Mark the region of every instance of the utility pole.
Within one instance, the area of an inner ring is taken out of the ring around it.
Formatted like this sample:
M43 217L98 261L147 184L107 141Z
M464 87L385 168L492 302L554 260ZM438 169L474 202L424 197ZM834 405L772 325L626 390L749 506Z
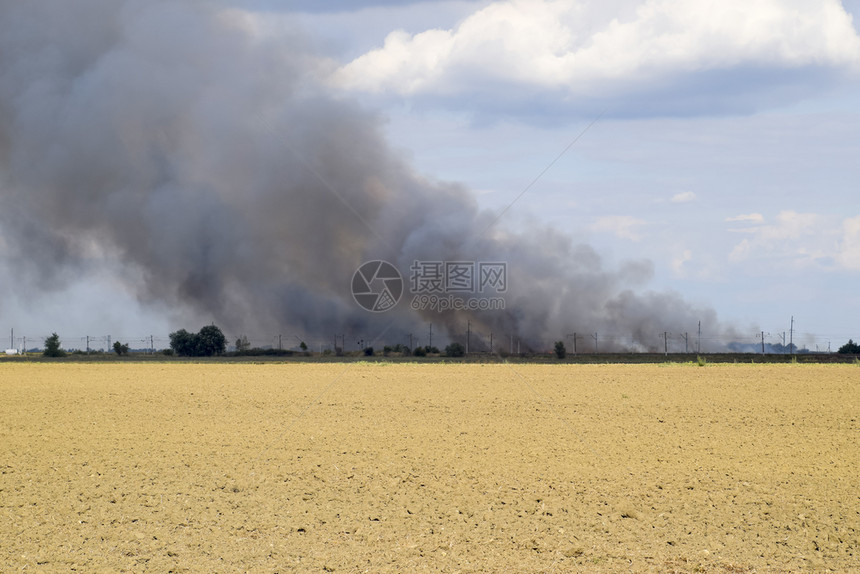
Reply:
M511 333L510 338L510 354L513 355L513 336Z
M701 321L699 321L698 324L698 330L697 349L697 354L701 352Z
M576 355L576 342L577 334L574 332L575 333L567 334L566 337L572 337L573 339L573 354Z
M278 350L281 351L282 349L282 334L279 334L278 337Z
M154 356L154 336L152 335L150 335L150 354L153 354Z
M490 354L494 353L493 352L493 334L491 331L490 336Z
M89 345L89 341L90 337L88 336L86 336L86 353L89 354L90 350Z
M688 353L688 333L686 332L681 336L683 336L685 343L685 354Z
M594 340L595 346L595 353L598 353L598 334L596 331L592 336Z
M668 333L664 331L663 335L664 341L664 356L668 356Z
M795 317L791 316L790 331L790 339L789 346L790 352L793 356L794 353L793 338L793 330L794 318Z
M470 350L470 325L471 325L470 321L467 321L467 329L466 354L469 354Z
M109 353L111 350L111 337L109 334L107 337L107 352Z
M766 354L765 353L765 338L764 331L761 331L761 341L762 355Z

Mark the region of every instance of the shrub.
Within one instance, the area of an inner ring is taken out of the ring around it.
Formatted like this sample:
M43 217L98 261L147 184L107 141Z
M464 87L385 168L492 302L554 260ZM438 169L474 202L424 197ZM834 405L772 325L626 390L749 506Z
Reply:
M564 359L566 356L566 349L563 341L556 341L554 349L555 353L558 359Z
M394 352L403 356L408 356L412 354L412 353L409 347L398 343L393 346L386 345L384 348L383 353L386 357Z
M243 351L237 351L232 353L228 353L228 356L293 356L295 351L283 349L265 348L254 347Z
M425 357L427 353L424 347L416 347L413 352L413 355L417 357Z
M699 356L697 356L697 362L698 366L702 367L706 366L706 361L703 357Z
M374 354L374 348L372 347L368 347L364 349L363 352L365 356L373 356Z
M462 344L455 342L446 346L445 351L445 355L449 357L463 357L465 354L465 349Z

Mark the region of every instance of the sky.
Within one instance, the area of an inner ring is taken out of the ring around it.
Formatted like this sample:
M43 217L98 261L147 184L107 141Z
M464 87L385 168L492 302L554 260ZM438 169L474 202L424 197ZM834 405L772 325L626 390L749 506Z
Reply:
M796 333L814 350L860 337L860 203L856 199L860 175L860 1L732 0L713 2L687 0L360 2L222 0L226 13L257 38L300 37L315 52L317 79L333 98L349 101L380 119L386 140L417 172L432 181L458 183L474 194L480 208L501 216L503 224L527 232L534 224L548 225L595 249L608 269L647 259L654 266L647 289L676 292L689 301L709 307L751 339L764 330L770 343L778 341L794 316ZM158 302L144 301L122 286L129 278L109 266L95 269L84 280L71 276L48 293L16 289L15 271L7 269L0 323L37 339L60 329L72 339L109 332L132 340L174 331L180 315Z
M600 118L513 208L587 240L609 261L644 258L655 262L654 284L713 305L723 317L776 334L789 328L792 314L799 330L839 340L856 335L860 310L860 204L856 200L860 178L860 75L859 3L855 2L532 2L352 3L334 12L307 12L301 17L307 28L326 40L339 67L333 83L341 89L383 111L391 140L408 152L420 170L439 178L459 181L478 192L482 205L501 210L596 118Z

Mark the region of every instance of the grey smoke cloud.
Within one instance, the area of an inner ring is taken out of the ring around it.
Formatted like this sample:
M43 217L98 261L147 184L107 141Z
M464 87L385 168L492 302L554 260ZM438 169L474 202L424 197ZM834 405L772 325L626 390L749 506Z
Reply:
M569 331L629 333L640 348L654 348L658 332L692 330L700 319L716 331L715 311L694 307L675 294L642 292L653 270L645 261L606 271L593 248L575 244L561 231L539 226L514 232L501 221L482 234L495 216L480 210L474 196L461 186L421 176L386 145L377 115L329 94L315 80L320 62L299 32L287 39L259 39L232 13L202 2L84 0L72 3L46 0L0 1L0 184L3 200L0 229L16 268L35 285L62 285L67 273L80 273L101 261L120 262L136 280L128 285L142 301L182 309L206 321L213 319L232 332L276 332L287 327L324 337L336 332L403 333L429 321L455 338L469 320L476 331L521 338L527 345L560 338ZM505 312L416 313L403 303L385 315L368 314L353 302L349 289L353 272L366 260L390 260L406 275L413 260L507 261L510 287Z

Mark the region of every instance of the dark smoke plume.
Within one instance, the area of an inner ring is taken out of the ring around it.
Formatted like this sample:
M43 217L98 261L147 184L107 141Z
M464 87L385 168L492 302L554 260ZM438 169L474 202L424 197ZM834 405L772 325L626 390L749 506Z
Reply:
M429 321L455 339L470 320L474 331L518 338L534 347L573 331L629 334L628 347L655 348L659 333L693 331L699 319L714 331L718 322L712 309L695 309L675 294L639 293L652 272L649 263L632 263L616 271L605 271L596 252L551 228L537 227L524 232L507 231L503 220L484 233L495 216L479 210L473 196L462 187L422 178L386 146L376 115L326 93L317 80L322 64L298 31L292 40L261 39L239 14L207 3L142 0L1 0L0 5L0 186L3 202L0 230L18 269L36 285L61 284L67 273L101 261L120 262L129 286L143 302L181 309L203 320L214 320L233 332L278 332L286 327L323 337L337 332L404 333ZM504 312L415 313L405 299L395 310L377 316L358 308L349 291L352 274L365 260L391 260L406 276L413 260L508 262L509 291Z

